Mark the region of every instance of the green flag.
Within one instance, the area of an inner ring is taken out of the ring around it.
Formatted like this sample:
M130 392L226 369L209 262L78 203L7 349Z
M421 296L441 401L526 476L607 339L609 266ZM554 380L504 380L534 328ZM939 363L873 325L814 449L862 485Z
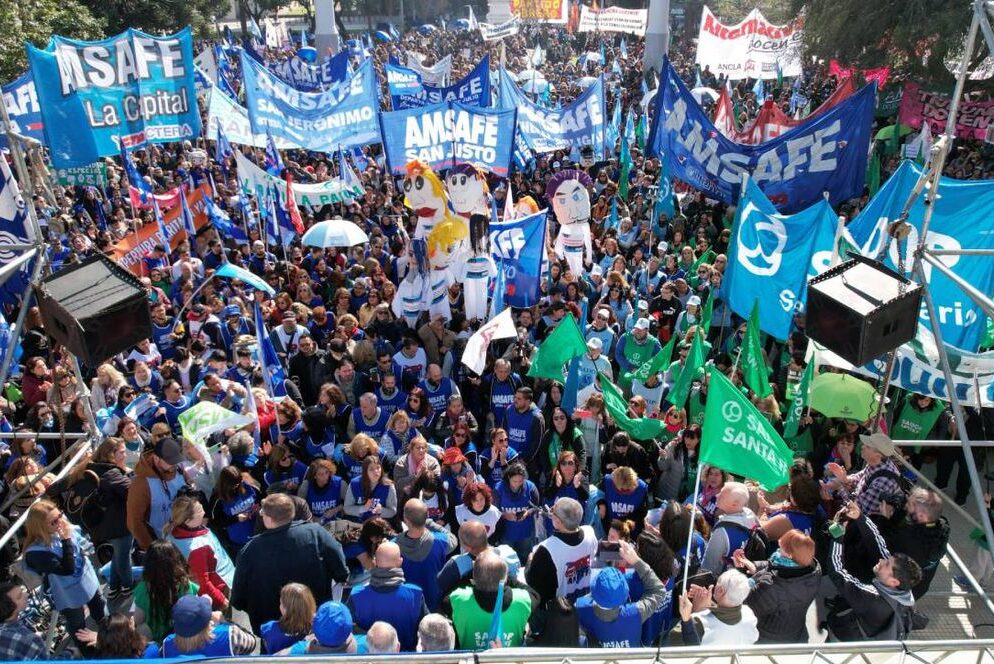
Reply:
M576 321L571 314L567 314L542 343L537 350L527 375L531 377L545 378L562 382L564 377L563 366L570 360L585 353L587 349L583 335Z
M683 367L673 387L666 398L670 403L682 409L689 396L694 380L698 378L705 361L705 355L700 328L694 337L691 347Z
M710 332L711 322L713 315L713 311L715 295L713 287L709 292L708 298L703 308L700 318L700 323L706 336Z
M986 326L985 333L980 345L980 349L982 350L994 348L994 320L988 317Z
M801 420L807 407L809 386L814 374L815 362L809 362L803 374L792 401L789 414L785 424L784 433L785 440L794 439L797 435Z
M881 180L881 165L878 151L874 148L867 171L866 182L870 197L874 196L880 188Z
M702 264L709 263L713 263L717 255L713 249L709 247L701 256L697 258L691 266L688 273L691 277L696 277L697 270Z
M646 128L646 114L641 114L635 129L636 141L640 151L645 152Z
M183 437L195 442L202 442L213 433L228 428L239 428L253 422L253 418L236 413L215 403L207 401L201 401L179 415L177 419L180 425Z
M619 388L604 374L600 372L598 379L603 395L605 407L607 411L615 421L618 427L638 440L647 440L660 436L665 429L665 421L649 418L633 418L627 414L627 403Z
M731 473L755 480L766 490L771 491L789 482L789 469L794 459L791 451L773 427L748 399L717 369L711 368L707 403L702 427L703 435L700 447L700 462L717 467Z
M769 380L769 370L764 358L760 336L759 313L759 301L755 300L747 327L739 360L740 367L743 371L745 384L760 398L765 398L772 393Z
M676 335L670 337L670 341L652 358L643 364L636 370L626 374L625 379L629 381L636 380L643 383L648 379L650 375L658 373L665 370L669 365L671 361L673 349L675 345Z

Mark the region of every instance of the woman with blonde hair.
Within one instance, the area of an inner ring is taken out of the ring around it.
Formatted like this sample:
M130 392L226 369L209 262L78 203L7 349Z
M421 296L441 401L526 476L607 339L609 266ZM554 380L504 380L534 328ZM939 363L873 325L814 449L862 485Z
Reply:
M99 622L105 615L105 603L100 591L97 574L85 552L88 545L79 528L72 525L53 502L41 499L30 508L25 522L24 559L28 569L42 576L51 596L54 608L66 619L69 633L76 640L76 633L85 626L85 609L89 610L90 617Z
M199 587L198 593L210 597L214 610L225 610L228 606L228 598L234 575L234 565L231 558L214 532L207 527L205 520L205 510L199 500L189 495L179 495L173 503L170 520L163 529L163 536L175 545L187 562L191 578Z
M260 635L263 641L263 653L268 654L275 654L303 639L310 633L316 608L316 602L309 588L303 584L292 582L283 586L280 595L280 619L263 623L260 627Z
M116 402L120 388L128 384L126 377L110 363L104 363L97 368L96 375L91 383L91 404L94 411L113 406Z
M413 438L422 435L411 425L411 418L405 410L399 409L390 416L387 423L387 429L380 441L380 448L384 451L386 466L391 467L404 452Z
M350 443L343 446L341 457L342 462L339 471L343 478L350 481L361 476L365 459L370 456L378 458L381 462L386 455L373 438L365 434L355 434Z

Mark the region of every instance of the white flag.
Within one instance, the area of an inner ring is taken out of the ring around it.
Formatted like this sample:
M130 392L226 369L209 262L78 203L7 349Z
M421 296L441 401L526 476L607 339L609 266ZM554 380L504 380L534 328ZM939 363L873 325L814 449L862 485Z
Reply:
M513 194L510 180L507 181L507 192L504 212L503 221L508 221L514 219L516 215L513 199Z
M516 337L517 331L511 313L511 308L507 307L495 317L486 323L468 339L467 343L462 356L462 363L477 374L482 375L486 365L486 358L489 345L492 340Z

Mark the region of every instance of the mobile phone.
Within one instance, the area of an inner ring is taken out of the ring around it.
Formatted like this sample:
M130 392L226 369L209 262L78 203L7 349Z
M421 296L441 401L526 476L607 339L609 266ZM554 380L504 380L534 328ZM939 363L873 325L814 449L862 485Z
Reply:
M614 562L620 560L620 543L601 539L598 542L597 559L602 562Z

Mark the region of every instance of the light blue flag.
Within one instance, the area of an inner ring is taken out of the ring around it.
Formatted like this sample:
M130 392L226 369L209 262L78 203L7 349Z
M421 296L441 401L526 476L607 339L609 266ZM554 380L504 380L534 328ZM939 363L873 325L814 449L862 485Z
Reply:
M152 201L153 210L159 232L163 239L162 241L168 255L170 252L170 235L157 201L153 196Z
M621 123L621 99L619 94L615 100L615 104L612 113L611 119L606 130L605 153L604 158L608 159L613 155L615 147L620 137Z
M989 251L994 250L994 237L989 219L990 210L994 208L994 180L959 180L943 177L939 183L938 197L941 203L934 207L926 244L929 249L942 250L975 249ZM903 208L923 169L910 160L905 160L847 228L863 255L874 258L880 255L885 246L888 225L899 219ZM925 263L923 267L935 305L944 342L948 345L971 352L978 351L986 329L986 317L982 309L945 275ZM959 277L983 293L994 293L994 263L988 255L945 255L940 259ZM907 221L913 226L906 243L904 261L906 270L911 268L925 209L923 198L918 197L912 207ZM881 259L890 268L896 270L900 253L897 243L892 241ZM924 311L919 323L930 330L930 324ZM926 379L915 373L914 381Z
M215 276L241 280L255 289L264 291L271 297L275 296L275 291L267 282L257 275L245 269L228 262L219 267L215 272Z
M510 644L505 643L503 637L502 614L503 606L503 598L505 590L505 584L502 580L498 586L496 597L495 609L493 610L489 634L489 640L486 646L489 648L491 643L499 639L504 647Z
M600 48L599 52L602 66L606 65L606 50L604 42L603 43L603 39L600 44Z
M183 227L187 234L187 241L194 256L197 256L196 243L197 230L195 224L194 218L186 197L186 192L181 186L180 195L180 216L182 221Z
M608 230L620 227L620 223L617 205L617 196L612 196L610 215L607 228Z
M765 85L763 79L758 79L753 88L753 92L756 98L756 102L760 105L764 103L766 96L765 89Z
M628 51L625 39L622 37L620 44L620 50L622 58L628 58Z
M733 311L748 319L755 301L759 302L761 330L781 340L788 338L794 314L806 301L808 278L826 270L831 260L837 218L830 204L824 198L814 205L793 215L780 214L751 178L746 184L738 206L728 253L728 264L720 293Z
M505 306L505 294L507 285L504 268L502 263L497 262L497 274L493 283L493 292L491 308L490 320L504 310Z
M626 141L631 141L634 136L635 126L633 115L633 108L630 106L626 115L624 130L622 134L622 139Z
M658 184L658 191L654 207L653 224L656 224L661 214L665 214L669 220L675 218L675 207L673 201L673 195L669 173L669 156L663 153L660 157L660 174Z
M694 87L697 88L703 87L703 84L700 73L700 68L695 66L695 80Z
M212 198L208 196L203 197L206 214L213 227L224 237L229 237L237 243L248 243L249 239L244 230L238 225L232 222L228 214L215 203Z

